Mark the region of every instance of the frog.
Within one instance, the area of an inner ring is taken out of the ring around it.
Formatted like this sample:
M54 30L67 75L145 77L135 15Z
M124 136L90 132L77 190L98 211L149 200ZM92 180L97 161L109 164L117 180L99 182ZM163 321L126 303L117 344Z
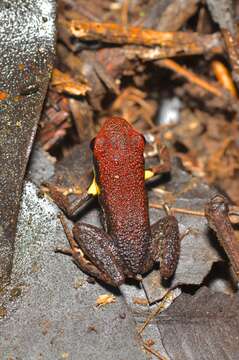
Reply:
M76 215L84 205L90 202L96 196L100 205L102 229L80 221L76 222L70 231L62 214L60 218L70 245L70 249L58 249L58 251L71 255L75 262L83 272L103 282L119 288L128 278L139 280L155 266L156 262L160 264L160 275L165 279L172 277L176 269L180 252L180 238L178 222L175 216L170 212L150 226L148 198L146 184L164 173L170 172L171 164L168 150L166 146L161 146L159 151L160 161L156 166L145 169L144 151L146 142L144 136L126 120L120 117L108 117L95 137L90 143L90 147L93 153L93 180L86 190L82 192L75 202L69 203L60 192L48 184L50 195L67 216L72 217Z

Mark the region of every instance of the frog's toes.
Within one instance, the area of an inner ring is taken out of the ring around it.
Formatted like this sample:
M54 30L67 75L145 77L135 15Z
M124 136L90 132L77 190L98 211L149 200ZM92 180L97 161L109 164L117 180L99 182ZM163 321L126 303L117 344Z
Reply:
M137 274L135 277L136 280L140 282L144 279L143 278L141 274Z
M73 253L72 249L70 248L56 247L54 250L55 253L62 253L68 255L72 255Z

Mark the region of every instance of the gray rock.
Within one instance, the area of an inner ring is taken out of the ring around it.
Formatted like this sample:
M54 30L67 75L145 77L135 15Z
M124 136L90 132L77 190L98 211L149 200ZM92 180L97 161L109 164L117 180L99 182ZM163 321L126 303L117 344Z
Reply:
M53 61L55 40L55 0L19 0L15 1L3 0L0 3L0 21L1 25L0 32L0 90L1 94L0 109L0 200L0 287L9 281L12 264L12 260L14 249L15 232L24 175L28 159L30 153L47 88Z
M8 315L1 322L0 353L0 358L6 360L11 357L24 360L47 359L95 360L101 358L105 360L118 359L145 359L145 355L140 348L139 340L136 335L135 325L131 313L122 296L116 296L116 302L100 308L96 306L96 300L98 296L110 292L99 284L89 284L86 280L86 275L79 270L69 257L54 253L55 246L69 246L57 215L59 210L53 203L46 198L38 198L37 189L32 183L28 182L25 186L18 226L15 255L11 285L4 297L4 305Z

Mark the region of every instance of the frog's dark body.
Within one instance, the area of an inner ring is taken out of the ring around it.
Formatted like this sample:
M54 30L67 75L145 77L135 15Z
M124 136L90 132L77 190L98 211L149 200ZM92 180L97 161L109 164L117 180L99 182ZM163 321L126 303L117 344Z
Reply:
M96 180L100 190L99 200L104 216L104 222L105 230L111 237L117 247L124 266L128 271L128 275L136 275L143 272L146 259L149 255L151 234L148 211L148 201L145 187L144 170L144 138L130 126L125 120L122 127L122 119L113 118L109 120L98 134L100 141L95 140L94 149L94 160Z

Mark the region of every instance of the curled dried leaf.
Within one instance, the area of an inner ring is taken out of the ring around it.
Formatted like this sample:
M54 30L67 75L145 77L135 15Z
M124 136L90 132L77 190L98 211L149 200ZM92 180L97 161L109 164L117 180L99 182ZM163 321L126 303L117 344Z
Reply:
M104 295L100 295L96 300L96 305L99 307L104 306L108 304L115 303L116 301L116 297L112 294L102 294Z

